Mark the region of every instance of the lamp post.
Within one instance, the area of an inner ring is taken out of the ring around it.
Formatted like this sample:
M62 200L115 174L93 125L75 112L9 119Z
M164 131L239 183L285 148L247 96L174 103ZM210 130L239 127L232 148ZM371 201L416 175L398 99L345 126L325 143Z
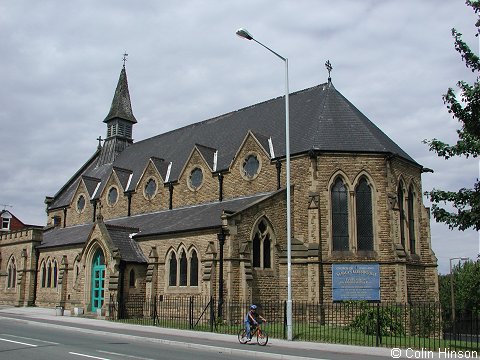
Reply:
M470 258L462 257L455 257L449 259L450 263L450 275L451 295L452 317L452 320L454 328L454 333L455 331L456 324L455 319L455 307L454 288L454 277L452 263L453 260L467 261Z
M241 28L236 31L237 35L248 40L252 40L265 48L279 58L284 61L285 65L285 145L286 167L286 182L287 232L287 310L287 338L290 342L292 339L292 299L291 276L291 209L290 178L290 148L289 125L289 92L288 69L288 59L280 55L265 45L255 39L246 29Z

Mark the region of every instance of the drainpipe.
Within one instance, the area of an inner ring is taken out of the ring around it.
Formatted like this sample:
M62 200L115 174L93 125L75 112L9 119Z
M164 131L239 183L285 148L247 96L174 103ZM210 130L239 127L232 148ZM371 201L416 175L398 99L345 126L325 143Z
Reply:
M127 194L128 205L127 206L128 210L127 211L127 216L130 217L131 215L131 206L132 194L133 193L129 192Z
M224 175L220 172L218 173L219 189L219 201L222 202L223 200L223 183Z
M66 225L66 218L67 214L67 210L66 206L63 210L63 226L65 229Z
M173 207L173 193L174 189L173 182L169 182L168 184L169 194L169 209L171 210Z
M219 242L219 249L220 253L219 264L219 291L218 312L218 318L221 318L222 316L223 311L222 311L224 299L223 298L224 287L223 272L223 254L225 239L226 237L223 228L222 228L220 233L217 234L217 238Z
M280 159L277 159L276 163L277 177L277 189L278 191L281 187L281 167L282 167Z

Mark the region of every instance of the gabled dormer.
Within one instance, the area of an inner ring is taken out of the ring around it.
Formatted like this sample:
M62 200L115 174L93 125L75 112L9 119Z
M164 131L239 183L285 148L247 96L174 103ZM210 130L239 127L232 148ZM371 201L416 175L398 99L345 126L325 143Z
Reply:
M107 125L107 135L99 157L97 166L113 163L117 155L121 152L128 146L133 143L132 132L133 124L137 122L132 110L125 67L123 65L112 102L110 110L104 121Z

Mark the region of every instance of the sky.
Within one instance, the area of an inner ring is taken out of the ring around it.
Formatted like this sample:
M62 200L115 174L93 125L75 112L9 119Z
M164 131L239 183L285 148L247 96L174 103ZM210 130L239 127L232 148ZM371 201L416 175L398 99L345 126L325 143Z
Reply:
M45 196L53 196L61 187L96 150L98 136L106 136L106 125L102 122L109 110L122 65L123 53L128 53L126 66L133 111L138 121L132 132L136 141L270 99L284 94L284 63L256 43L237 37L234 32L241 27L246 28L255 38L289 59L290 92L301 90L327 81L328 75L324 65L328 59L333 66L332 81L335 87L373 122L420 164L436 172L422 174L423 191L435 188L453 190L471 186L479 176L479 159L451 159L447 161L430 152L422 140L435 138L455 143L458 122L451 118L441 97L461 79L473 84L474 74L466 68L453 44L451 27L460 31L473 50L478 51L478 40L474 37L476 16L461 0L364 0L360 1L292 0L245 0L238 2L207 0L162 1L146 0L138 2L119 0L52 1L2 0L0 4L0 148L3 156L0 177L0 210L4 207L26 223L46 225ZM476 258L480 251L479 235L474 231L453 231L431 219L432 247L438 259L440 273L448 273L450 259L456 257ZM425 206L430 207L428 199L424 197Z

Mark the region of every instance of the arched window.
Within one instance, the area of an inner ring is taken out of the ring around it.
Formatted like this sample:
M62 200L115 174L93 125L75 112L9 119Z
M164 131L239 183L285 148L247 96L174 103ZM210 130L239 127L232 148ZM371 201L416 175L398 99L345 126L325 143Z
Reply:
M272 232L267 222L263 218L258 224L255 231L254 236L252 240L253 244L253 259L253 266L257 268L271 268L272 264L271 257L271 246L272 248L271 234Z
M190 260L190 286L198 286L198 261L197 252L193 249L192 252Z
M49 287L49 289L52 285L52 266L50 260L48 261L47 272L47 287Z
M8 272L7 277L8 275L7 284L7 288L15 288L16 286L17 277L16 276L16 268L15 259L12 257L8 266Z
M177 284L177 261L175 253L172 251L170 256L169 271L169 286L176 286Z
M53 265L53 287L56 288L57 286L58 271L57 262L58 261L54 260Z
M43 289L46 285L46 267L45 262L42 263L41 274L41 286Z
M413 186L409 186L408 199L408 222L409 238L410 252L411 254L415 254L415 230L414 209L414 195Z
M342 179L338 176L333 186L331 192L332 214L332 233L333 251L345 251L349 250L349 240L348 217L348 194L347 189Z
M373 233L372 210L372 193L371 188L366 179L362 177L355 191L356 207L356 216L357 238L357 249L360 251L373 251Z
M180 286L187 286L187 270L188 266L187 263L187 259L185 251L182 250L181 256L180 259Z
M134 269L131 269L129 275L129 287L135 287L135 273Z
M400 183L398 187L398 191L397 198L399 213L400 221L400 237L401 243L405 248L405 219L404 202L404 198L403 183Z

